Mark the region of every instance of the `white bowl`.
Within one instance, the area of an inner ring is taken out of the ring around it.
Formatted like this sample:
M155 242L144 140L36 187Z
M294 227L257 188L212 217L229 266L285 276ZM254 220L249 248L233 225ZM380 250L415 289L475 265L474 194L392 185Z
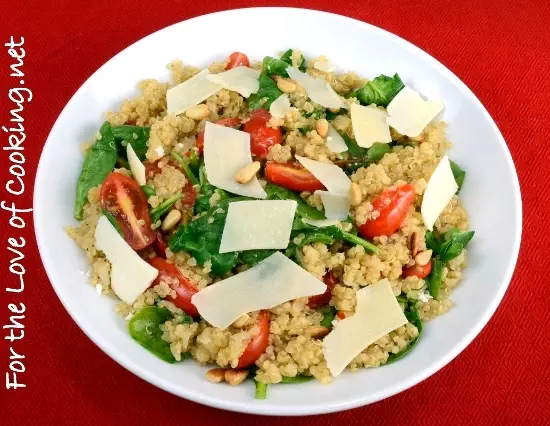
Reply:
M511 279L519 249L521 233L521 200L518 180L510 154L496 125L478 99L455 75L426 53L395 35L357 20L318 11L283 8L256 8L221 12L199 17L170 26L139 41L112 58L89 78L75 94L59 116L44 147L37 174L34 195L34 221L40 254L54 289L69 313L84 332L106 353L120 364L145 380L169 392L200 403L233 411L274 415L304 415L339 411L371 403L398 393L429 377L457 356L483 328L500 302ZM205 370L192 360L172 365L163 362L142 348L129 337L124 322L114 313L112 300L97 295L85 276L89 267L83 253L65 233L64 227L75 222L72 216L76 183L82 162L80 142L87 140L99 129L106 111L116 109L123 99L135 94L135 84L142 78L169 78L164 65L178 57L186 63L203 67L215 60L221 60L234 51L244 51L251 59L260 60L266 55L273 55L290 47L302 48L307 58L325 53L340 70L352 70L371 78L381 73L392 75L397 72L407 84L429 98L442 98L446 106L443 117L448 123L449 136L454 145L449 155L468 171L461 195L477 235L469 247L470 265L465 272L465 279L452 296L457 305L448 313L425 325L425 334L413 352L395 364L341 375L328 387L314 381L299 385L273 385L265 401L255 400L252 380L238 387L213 384L204 379ZM279 32L265 31L268 22L279 22ZM212 34L197 43L197 34ZM247 25L229 25L233 21Z

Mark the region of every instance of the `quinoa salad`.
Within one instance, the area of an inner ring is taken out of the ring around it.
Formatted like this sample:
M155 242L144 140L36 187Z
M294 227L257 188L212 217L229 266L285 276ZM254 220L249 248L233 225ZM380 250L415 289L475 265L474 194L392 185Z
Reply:
M257 399L266 399L269 385L299 383L315 379L327 385L346 369L353 371L392 364L413 350L421 338L424 323L452 309L451 292L459 283L467 263L466 247L474 235L458 196L466 173L445 154L450 145L440 113L445 108L442 100L428 100L404 83L398 75L361 77L354 72L342 72L325 57L305 58L297 48L254 62L238 51L202 70L176 60L168 65L172 81L145 80L138 83L139 95L124 101L118 111L107 112L105 122L91 141L83 143L84 164L76 186L75 216L79 225L66 228L69 235L84 251L91 266L88 278L99 294L117 299L116 311L125 321L132 339L166 363L195 362L208 367L206 380L237 386L247 379L255 381Z

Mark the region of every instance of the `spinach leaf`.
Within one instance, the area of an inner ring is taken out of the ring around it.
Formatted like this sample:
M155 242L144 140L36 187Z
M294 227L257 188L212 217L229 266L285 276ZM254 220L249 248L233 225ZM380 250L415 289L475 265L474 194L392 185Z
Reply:
M427 231L425 234L425 240L427 248L438 254L440 251L441 246L444 242L440 235L435 231Z
M297 213L302 217L314 220L326 219L324 211L319 211L314 207L310 206L297 194L290 190L270 183L268 183L264 189L266 191L268 200L294 200L298 203L297 209Z
M150 214L151 220L153 224L157 222L164 214L168 212L171 208L179 199L183 198L183 194L179 193L167 199L149 212Z
M355 140L350 137L345 133L341 133L341 134L348 148L348 154L353 158L363 159L367 158L368 153L368 149L360 147Z
M466 174L466 173L458 164L453 161L450 161L450 164L453 175L458 186L457 194L459 193L462 187Z
M292 49L288 49L283 55L281 58L281 61L285 62L291 66L292 66L292 61L291 56L292 58L293 51ZM305 59L303 55L301 55L300 61L298 65L298 69L303 72L305 72L307 68L305 61Z
M171 155L173 159L182 167L184 171L192 185L198 185L199 181L195 176L190 167L190 166L179 154L172 150Z
M77 184L74 214L75 219L82 221L83 209L88 197L88 191L92 188L102 183L115 166L117 157L117 151L113 134L109 123L105 122L100 129L101 139L97 140L87 153Z
M129 333L133 339L143 347L161 359L169 363L175 363L176 361L170 349L170 344L161 338L163 333L159 327L173 316L167 309L163 309L155 306L150 306L142 309L135 314L129 321Z
M380 143L376 142L368 149L367 154L367 160L372 163L376 162L382 159L386 153L388 153L392 150L388 143Z
M312 380L314 378L311 376L298 375L294 377L282 376L282 379L280 383L287 384L296 384L308 382Z
M447 262L457 257L463 250L471 240L476 232L473 231L461 232L458 228L453 228L446 233L444 238L445 242L440 246L439 255L442 262Z
M374 254L378 254L379 251L377 247L373 244L357 236L350 233L344 232L343 233L343 238L344 240L353 244L358 245L363 247L369 252Z
M134 151L140 160L144 161L148 148L147 144L150 136L150 127L147 126L121 125L112 127L112 131L117 145L119 154L125 158L126 158L126 150L122 145L122 141L130 143Z
M393 77L389 77L382 74L366 84L363 88L357 90L350 94L349 97L355 97L359 100L361 104L366 105L375 104L379 106L387 107L392 100L404 86L404 85L397 73Z
M328 327L332 327L332 322L336 316L337 310L334 306L326 306L328 307L321 308L319 311L323 314L323 318L320 323L321 326Z
M187 251L195 258L200 265L204 265L205 262L210 261L212 265L212 273L217 276L223 276L228 272L237 264L239 252L232 252L220 254L219 248L227 214L229 202L246 200L248 198L242 197L236 197L224 200L212 207L207 213L188 224L180 227L173 236L169 242L169 247L172 252Z
M156 192L154 188L148 185L142 185L141 187L147 198L151 197L156 195Z
M282 91L278 88L276 84L271 78L264 74L261 74L259 78L259 89L257 93L251 95L248 99L248 104L249 110L253 110L257 109L262 108L269 110L272 102L282 95Z
M210 199L214 193L217 193L220 201L221 201L230 197L225 191L214 186L209 184L207 178L205 169L204 162L202 162L199 168L199 180L200 188L198 192L197 197L194 208L196 214L208 211L212 207L210 204Z
M408 309L404 313L407 318L409 322L416 326L418 330L418 336L413 339L406 347L396 354L390 354L385 365L393 363L397 361L405 356L414 349L418 342L422 333L422 322L416 310L412 308Z
M288 63L279 59L268 56L263 58L263 69L264 73L268 76L277 75L284 77L288 77L288 74L286 70L289 66Z
M435 299L439 299L439 294L441 283L443 270L445 263L436 257L432 261L432 269L430 274L427 279L428 283L428 290L431 296Z
M266 399L267 395L268 384L261 382L255 380L255 399L257 399L261 400Z
M323 112L318 110L315 110L309 113L304 113L303 116L307 118L312 117L315 119L319 119L323 116Z
M116 230L119 234L119 235L123 236L123 232L120 226L112 214L108 211L102 207L101 210L102 210L102 214L106 217L111 224Z
M257 249L255 250L251 250L243 251L239 253L239 261L250 266L251 267L262 261L276 252L278 250L270 249Z
M325 113L325 118L330 121L333 120L334 120L335 117L339 115L346 114L347 112L347 110L343 108L336 112L331 112L330 110L326 110Z

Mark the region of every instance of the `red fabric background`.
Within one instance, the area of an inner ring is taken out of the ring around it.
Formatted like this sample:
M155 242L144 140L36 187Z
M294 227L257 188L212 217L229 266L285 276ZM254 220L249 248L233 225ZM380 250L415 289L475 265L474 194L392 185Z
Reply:
M548 226L550 206L546 189L549 163L549 136L550 4L547 0L511 0L468 2L452 0L350 1L346 2L293 0L279 3L290 6L313 7L358 18L400 35L430 53L457 74L478 96L498 124L510 148L520 176L524 206L524 230L522 248L514 279L499 309L477 339L446 368L414 388L379 403L343 413L307 418L259 418L212 409L172 396L142 381L108 358L80 330L61 306L49 283L36 250L30 222L24 233L30 245L26 249L27 289L16 297L1 290L14 280L7 273L7 212L0 212L2 238L0 302L0 324L8 322L7 303L20 300L27 305L25 341L16 346L25 353L27 371L21 376L28 388L16 391L0 390L0 420L1 424L136 425L170 424L201 425L215 424L244 425L260 422L269 425L305 424L386 425L414 424L535 425L550 424L550 347L548 338L550 317ZM31 207L34 173L44 141L58 114L77 88L106 60L136 40L163 27L188 18L226 8L270 4L238 0L231 5L217 0L159 0L152 2L99 0L82 2L74 0L3 0L0 9L0 42L5 43L11 35L25 37L28 56L25 60L26 83L33 91L35 99L25 107L27 191L16 200L19 207ZM0 126L8 123L7 96L9 59L5 49L0 49ZM0 345L1 381L7 368L8 346L4 339ZM0 170L2 184L7 181L7 153L2 152ZM0 200L16 201L2 188ZM8 142L0 131L2 145ZM273 25L274 34L281 28Z

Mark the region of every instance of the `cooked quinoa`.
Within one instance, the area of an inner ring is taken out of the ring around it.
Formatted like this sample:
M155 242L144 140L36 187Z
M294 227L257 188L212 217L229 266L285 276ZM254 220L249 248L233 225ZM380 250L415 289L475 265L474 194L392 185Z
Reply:
M451 292L459 283L467 263L466 249L442 265L437 298L430 294L429 277L403 276L404 270L415 267L415 254L427 251L427 230L420 210L425 190L434 170L450 146L444 122L430 123L418 137L403 136L391 128L392 141L383 156L373 162L354 162L349 152L334 153L327 147L326 138L316 131L317 120L326 119L333 128L349 140L355 138L349 109L330 110L311 101L303 87L287 78L271 76L278 86L292 91L288 93L293 109L280 118L272 117L265 123L265 127L282 132L281 141L269 147L260 162L296 164L296 155L322 162L341 166L360 190L360 201L350 209L351 221L343 221L339 226L347 232L380 217L375 200L385 191L412 185L415 196L396 232L370 239L378 253L345 241L301 243L306 235L297 233L291 240L297 247L294 257L304 269L321 281L329 274L337 281L325 307L308 307L308 298L299 298L268 309L269 334L267 347L256 361L250 375L263 384L276 384L287 378L311 376L323 383L330 383L333 379L322 352L322 340L330 328L356 312L356 292L387 277L403 311L415 311L420 321L425 322L452 309ZM109 126L145 126L149 129L142 157L148 170L146 184L155 193L146 199L152 216L167 203L171 204L156 220L142 219L137 225L158 231L170 212L178 222L160 234L167 242L180 227L199 219L226 197L222 190L204 193L175 159L182 158L190 163L203 149L196 145L207 123L225 119L239 119L244 123L250 120L250 100L231 90L223 89L204 100L208 113L202 120L167 114L166 91L194 76L201 70L177 60L168 65L173 79L168 83L150 79L138 83L139 94L136 98L124 101L119 110L105 114ZM215 328L200 317L193 317L175 302L178 279L159 275L158 279L131 304L120 302L115 309L128 322L145 307L158 306L170 314L159 326L159 334L176 362L191 356L200 364L234 370L248 346L261 332L258 326L259 311L249 312L225 329ZM68 233L85 252L91 266L89 280L99 293L117 298L111 287L111 265L102 251L96 248L94 234L98 220L106 211L100 195L101 183L88 190L78 227L68 227ZM198 290L251 267L241 262L223 277L214 274L211 261L202 263L185 250L175 252L148 244L138 252L146 261L161 255ZM349 363L349 370L382 366L413 343L421 331L416 323L408 322L368 346ZM300 50L292 50L288 57L294 67L302 66L310 76L323 78L348 106L362 101L353 95L370 81L352 72L339 74L317 70L314 65L326 58L318 58L303 62ZM469 230L468 217L456 194L437 219L430 236ZM321 197L312 191L296 192L304 203L320 212L324 210ZM208 68L211 73L224 72L230 59L212 63ZM196 198L208 206L200 211L194 204ZM132 174L118 164L114 173ZM256 62L252 67L266 73L265 65ZM326 325L327 314L335 317ZM172 203L175 194L185 194ZM89 154L92 144L88 143L85 149Z

